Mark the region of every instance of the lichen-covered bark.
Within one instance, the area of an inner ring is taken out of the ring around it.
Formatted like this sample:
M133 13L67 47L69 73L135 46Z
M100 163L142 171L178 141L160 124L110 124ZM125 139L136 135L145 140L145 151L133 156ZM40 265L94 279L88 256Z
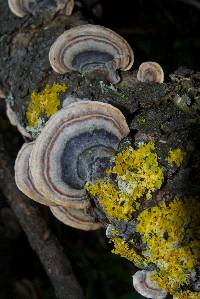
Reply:
M140 239L133 235L137 217L145 208L156 206L167 198L169 202L176 196L198 196L200 191L199 183L200 179L199 169L200 165L200 80L199 73L194 73L190 70L182 69L170 76L169 82L161 84L153 83L142 83L137 81L135 71L120 74L122 79L120 83L114 86L101 80L82 76L76 73L70 73L63 75L57 74L51 69L48 58L49 49L56 38L65 30L73 26L84 23L77 14L71 17L67 17L63 15L43 15L39 17L28 16L22 19L12 16L8 10L6 1L0 0L0 9L3 13L2 20L2 29L0 43L0 50L2 54L0 58L0 82L7 101L15 112L19 120L24 127L28 125L26 114L31 98L32 91L43 91L46 85L63 84L67 85L67 91L60 96L61 104L67 96L77 97L82 99L97 100L112 104L120 109L124 114L131 130L129 140L122 141L121 148L128 144L135 148L145 142L154 142L160 166L164 169L164 179L161 188L152 194L152 198L142 203L139 209L129 222L112 220L106 213L97 210L98 216L105 225L111 222L114 227L117 223L118 234L126 240L133 239L136 243L135 249L140 255L144 247ZM182 149L186 154L183 164L179 167L168 167L167 158L171 149ZM155 269L154 265L148 265L147 269ZM194 279L192 288L198 279ZM98 210L103 208L97 204Z

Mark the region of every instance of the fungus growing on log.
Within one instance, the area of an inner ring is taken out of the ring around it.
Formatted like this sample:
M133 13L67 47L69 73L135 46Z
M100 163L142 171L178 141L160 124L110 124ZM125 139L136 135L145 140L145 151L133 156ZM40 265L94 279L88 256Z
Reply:
M13 14L14 14L19 17L23 17L30 13L34 12L35 8L40 5L42 9L43 7L44 9L48 8L54 8L56 12L62 10L64 14L70 16L72 13L74 5L74 0L55 0L55 7L53 7L51 1L47 0L8 0L8 3L9 7Z
M83 209L80 209L66 208L58 206L59 207L50 207L50 209L54 216L60 221L69 226L79 229L87 231L96 230L102 227L101 223L96 222L94 217L93 217Z
M147 298L158 299L162 299L166 297L167 296L167 292L163 290L158 286L157 286L156 282L151 279L151 276L154 275L154 271L150 271L140 270L142 271L137 271L133 276L133 285L136 291L143 296Z
M8 0L8 3L9 7L13 14L14 14L19 17L23 17L29 13L29 6L32 2L33 3L35 2L31 0Z
M114 247L112 252L126 258L135 264L139 268L155 272L151 279L158 296L150 294L148 289L144 288L137 281L137 275L147 274L142 272L136 275L136 288L140 294L149 298L164 298L167 292L181 299L199 299L199 268L200 264L199 260L200 254L199 241L200 219L199 214L200 208L199 195L193 196L185 196L174 186L172 190L173 181L170 186L165 185L167 175L171 172L171 167L167 168L163 167L158 152L159 146L151 141L140 143L136 149L129 146L117 153L113 161L112 167L107 170L104 178L97 180L93 183L89 182L85 186L99 208L103 210L109 224L106 231L107 235ZM181 171L183 159L189 154L179 148L173 150L167 151L170 155L170 162L167 158L165 159ZM173 192L178 195L173 197ZM141 276L142 282L145 277Z
M120 78L116 71L119 70L125 71L130 69L133 63L134 59L133 51L126 41L120 36L111 30L104 27L89 24L76 27L66 31L60 36L57 39L51 47L49 54L50 63L55 72L63 74L70 71L77 71L84 74L86 73L98 75L100 77L112 83L116 83L120 81Z
M158 63L154 62L145 62L140 65L137 73L137 77L138 81L145 82L152 82L163 83L164 81L164 73L162 68Z
M20 150L17 156L17 158L15 162L15 180L18 187L24 194L35 201L45 205L53 205L55 204L51 201L45 198L42 194L33 183L32 176L30 171L29 162L31 153L34 146L35 142L30 142L32 143L25 143Z
M46 204L63 206L67 208L73 208L82 209L90 205L86 193L84 186L87 181L94 181L100 177L107 166L109 160L115 153L118 147L119 141L129 134L129 129L122 113L116 108L108 104L97 102L84 101L68 105L57 112L48 121L34 144L28 146L24 146L17 157L15 168L16 174L16 181L20 189L30 197L35 199L31 189L36 186L36 194L38 197L37 190L44 198L44 203L42 198L36 198L36 200ZM24 166L26 169L25 178L30 166L31 179L24 179L28 186L23 190L25 184L21 177Z
M34 141L30 143L25 143L22 147L18 154L15 164L15 180L17 185L20 190L30 198L37 202L49 206L51 211L56 218L65 224L72 227L83 230L95 230L100 228L101 224L96 222L95 218L90 215L86 210L65 208L60 206L54 207L55 203L44 196L37 188L34 184L32 178L29 165L30 156L35 143Z

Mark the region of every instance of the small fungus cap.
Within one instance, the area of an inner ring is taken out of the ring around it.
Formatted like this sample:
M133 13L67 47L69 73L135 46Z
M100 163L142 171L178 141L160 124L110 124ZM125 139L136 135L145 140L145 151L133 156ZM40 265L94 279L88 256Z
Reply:
M156 282L151 279L151 277L154 273L154 271L150 271L140 270L142 271L137 271L133 276L133 285L136 291L141 295L147 298L159 299L163 299L167 296L167 292L159 287L156 283Z
M50 49L49 56L50 63L55 72L62 74L71 71L78 71L82 73L90 73L94 72L112 83L117 83L120 79L116 72L117 69L125 71L130 69L134 61L134 57L132 49L124 39L116 33L111 30L101 26L94 25L88 24L90 25L81 25L66 31L60 36L59 36Z
M48 198L56 204L69 208L84 208L89 206L89 202L84 188L86 181L96 181L106 168L108 159L114 155L117 149L119 142L129 133L129 129L123 114L116 108L108 104L93 101L84 101L68 105L60 110L52 116L46 124L36 141L30 159L30 167L34 183L43 195Z
M45 205L51 205L55 204L51 201L46 199L45 198L36 187L33 182L30 170L29 163L29 159L33 148L35 143L31 142L32 143L25 143L22 147L18 153L15 163L15 181L20 191L21 190L27 196L35 201Z
M87 231L100 229L102 226L101 224L96 222L94 218L87 213L86 213L84 209L78 209L59 207L61 206L57 207L50 207L50 209L54 216L60 221L69 226L79 229Z
M64 12L63 10L64 14L66 14L68 16L72 15L72 14L74 7L74 0L67 0L67 4L66 1L66 0L65 1Z
M41 5L42 8L46 8L48 6L52 6L51 1L48 0L8 0L8 3L9 7L13 14L14 14L19 17L23 17L28 14L32 12L33 9L40 5ZM71 15L74 7L74 0L55 0L56 7L55 8L56 11L63 10L64 14L68 15L69 16Z
M34 3L36 2L33 0L8 0L8 3L9 7L13 14L19 17L23 17L29 13L29 4Z
M152 82L163 83L164 81L164 73L162 68L158 63L154 62L145 62L140 65L138 70L137 77L138 81L145 82Z

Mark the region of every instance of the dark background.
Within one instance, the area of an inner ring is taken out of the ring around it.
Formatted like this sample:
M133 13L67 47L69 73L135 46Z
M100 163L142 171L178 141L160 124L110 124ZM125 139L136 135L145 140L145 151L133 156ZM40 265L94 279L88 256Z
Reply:
M173 0L162 1L158 0L102 0L98 2L102 5L102 16L96 16L95 22L114 30L123 36L130 44L134 50L135 58L134 68L136 69L143 61L158 61L162 66L168 81L167 75L175 70L180 66L186 66L195 70L200 70L200 41L199 37L200 25L200 1L194 0L177 1ZM105 236L103 231L85 233L63 225L51 216L47 208L41 207L42 213L62 244L73 265L74 271L83 288L87 299L136 299L143 298L134 292L132 285L132 275L135 271L134 267L124 259L111 254L111 246ZM0 299L51 299L55 298L51 285L37 257L30 247L26 237L0 191ZM0 129L6 137L8 151L14 160L23 140L15 128L10 126L5 116L5 105L0 98ZM90 19L95 17L87 7L84 12Z

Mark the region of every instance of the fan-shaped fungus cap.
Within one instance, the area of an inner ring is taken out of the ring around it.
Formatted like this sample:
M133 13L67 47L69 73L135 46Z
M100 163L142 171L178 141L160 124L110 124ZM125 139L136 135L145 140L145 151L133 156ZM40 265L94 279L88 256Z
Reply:
M154 62L145 62L140 65L138 70L137 77L138 81L145 82L152 82L163 83L164 81L164 73L162 68L158 63Z
M59 36L50 49L49 56L50 63L55 72L63 74L69 71L78 71L82 73L94 73L99 75L112 83L117 83L120 79L116 71L118 69L125 71L131 68L134 60L134 57L132 49L124 39L116 33L111 30L104 27L88 24L90 25L81 25L66 31L60 36Z
M30 142L32 143L25 143L22 147L18 153L15 163L15 180L18 187L22 192L30 198L40 203L47 205L51 205L55 204L51 201L46 199L45 198L39 191L34 184L32 178L29 166L29 160L31 153L32 150L34 146L34 142Z
M8 0L8 3L9 7L13 14L14 14L19 17L23 17L29 13L29 5L30 3L34 3L36 1L30 0Z
M71 104L60 110L49 119L36 141L31 155L30 164L31 171L34 183L37 188L45 197L50 199L59 205L72 208L83 208L88 206L89 204L84 186L87 181L92 181L98 178L103 171L107 166L107 161L115 152L121 139L128 135L129 131L125 118L119 110L111 105L99 102L84 101Z
M103 226L99 223L95 222L95 220L93 217L86 213L84 209L78 209L59 207L61 206L57 207L50 207L50 209L54 216L60 221L69 226L73 227L77 229L86 230L84 231L96 230L102 227Z
M74 7L74 0L69 0L65 1L67 0L62 0L62 2L64 2L63 12L68 16L70 16L72 14ZM59 1L61 0L57 0Z
M158 286L157 285L155 281L151 280L151 276L155 273L153 271L149 271L141 270L142 271L137 271L133 276L133 285L136 291L143 296L147 298L160 299L162 299L166 297L167 296L167 292L162 289Z
M44 7L47 6L48 2L48 0L42 0L44 1L38 0L8 0L8 3L9 7L13 14L14 14L19 17L23 17L33 11L31 10L37 5L42 4ZM61 10L63 10L66 15L71 15L74 7L74 0L57 0L55 1L56 7L56 11ZM50 6L51 4L51 0L49 4Z

